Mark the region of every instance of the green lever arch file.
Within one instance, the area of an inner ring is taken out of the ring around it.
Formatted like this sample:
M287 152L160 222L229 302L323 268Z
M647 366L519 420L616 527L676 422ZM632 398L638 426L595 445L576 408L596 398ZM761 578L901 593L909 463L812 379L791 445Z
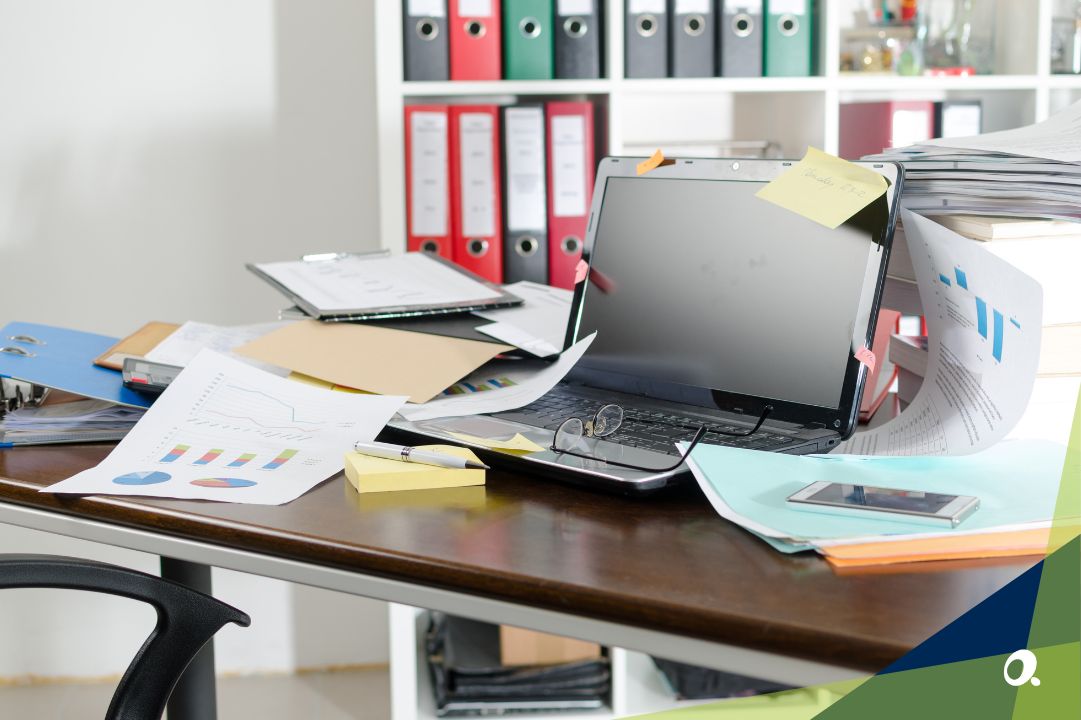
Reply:
M766 0L765 55L764 75L772 77L798 77L814 75L815 70L814 55L815 45L814 0Z
M552 79L554 74L553 13L552 0L503 0L503 19L504 65L505 79L516 80L541 79Z

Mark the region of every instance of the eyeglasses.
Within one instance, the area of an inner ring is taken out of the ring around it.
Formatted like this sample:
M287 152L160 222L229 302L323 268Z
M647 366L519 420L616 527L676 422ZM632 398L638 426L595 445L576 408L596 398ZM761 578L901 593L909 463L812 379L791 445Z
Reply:
M767 417L774 409L771 405L765 406L753 428L747 431L736 432L726 431L705 425L700 426L678 461L667 467L655 468L614 461L591 454L576 451L583 439L588 438L602 439L610 436L616 432L622 424L624 416L623 408L615 404L608 404L601 407L591 418L585 419L575 417L569 418L561 423L555 432L550 450L558 454L602 462L611 465L646 472L659 473L668 472L679 468L707 432L733 437L748 437L758 432ZM673 427L679 427L675 424L645 419L644 422Z

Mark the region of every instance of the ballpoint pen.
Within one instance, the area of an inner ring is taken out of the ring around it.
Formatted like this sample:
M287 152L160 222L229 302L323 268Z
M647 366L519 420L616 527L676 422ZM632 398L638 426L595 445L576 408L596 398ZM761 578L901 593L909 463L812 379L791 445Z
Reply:
M417 449L412 447L379 442L357 442L353 445L355 451L362 454L380 458L410 462L457 469L491 469L487 465L463 458L447 454Z

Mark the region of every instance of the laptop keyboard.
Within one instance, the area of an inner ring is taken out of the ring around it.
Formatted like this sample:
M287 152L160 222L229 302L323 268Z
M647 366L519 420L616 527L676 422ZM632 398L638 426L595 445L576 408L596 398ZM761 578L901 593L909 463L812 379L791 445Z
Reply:
M617 431L604 439L615 443L675 456L680 454L674 443L682 441L690 442L703 423L701 419L658 410L629 407L621 403L624 410L624 420ZM573 394L558 387L538 400L513 412L516 417L526 416L531 423L554 431L567 419L573 417L588 418L593 416L605 403ZM733 437L709 431L703 436L702 443L771 451L780 450L796 442L796 438L759 429L755 434L745 437ZM750 427L723 424L719 422L709 425L714 429L729 432L746 432Z

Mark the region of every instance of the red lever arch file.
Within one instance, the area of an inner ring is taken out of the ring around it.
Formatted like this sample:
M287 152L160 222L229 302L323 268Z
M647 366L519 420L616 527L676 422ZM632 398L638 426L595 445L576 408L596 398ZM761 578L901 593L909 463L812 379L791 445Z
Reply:
M503 261L500 177L499 128L499 107L494 105L452 106L450 110L452 217L452 257L456 263L491 281L501 283L503 276Z
M594 182L594 108L591 102L550 102L547 106L548 177L549 285L572 290L574 285L575 267L582 254Z

